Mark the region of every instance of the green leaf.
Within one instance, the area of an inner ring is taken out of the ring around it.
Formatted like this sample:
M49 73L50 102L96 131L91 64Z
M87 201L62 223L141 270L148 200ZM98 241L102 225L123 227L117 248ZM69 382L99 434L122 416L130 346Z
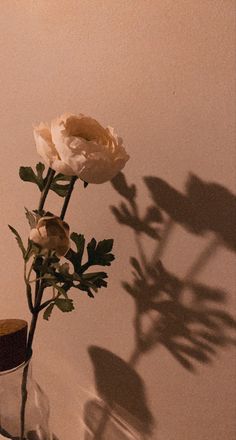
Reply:
M50 187L51 190L55 192L55 193L61 197L65 197L67 193L69 188L69 184L62 185L54 182L53 181Z
M57 298L55 301L55 305L63 312L69 312L73 310L74 310L73 300L68 298Z
M69 187L69 183L65 184L57 183L60 182L70 182L70 177L65 175L61 173L59 173L55 175L51 184L50 189L55 192L55 193L61 197L65 197L68 191Z
M65 258L71 262L74 268L75 272L80 273L81 267L80 261L79 260L77 256L77 251L76 253L73 249L69 249L69 250L66 255Z
M96 252L101 254L105 254L110 252L112 250L113 244L113 239L107 239L100 241L97 246Z
M33 241L29 240L28 241L28 246L25 255L25 260L27 263L32 255L36 255L36 256L40 254L41 250L40 246L34 243ZM37 262L37 259L36 260Z
M45 310L43 314L43 318L48 321L50 317L55 304L53 303L51 303Z
M108 276L105 272L93 272L95 273L91 273L83 274L82 280L89 281L93 284L93 285L94 290L98 289L96 288L107 287L107 281L104 280L109 277Z
M107 278L107 274L104 272L95 272L93 273L83 274L79 284L73 286L80 290L85 291L86 291L89 297L94 298L94 293L93 295L92 290L96 292L97 292L99 288L103 287L107 287L107 283L104 278Z
M73 232L70 236L71 240L75 243L77 250L77 254L78 264L81 265L81 263L84 251L85 244L85 240L84 235Z
M93 272L91 273L83 274L83 279L89 280L99 278L107 278L108 276L106 272Z
M90 286L86 286L85 284L81 284L77 286L78 289L82 291L86 291L88 295L90 298L94 298L94 296L92 292L89 287Z
M94 298L94 296L90 289L89 290L88 288L87 293L90 298Z
M95 251L97 242L96 241L93 237L92 240L88 243L87 247L87 251L89 260L93 260L95 257Z
M56 290L57 288L57 291L67 299L68 298L67 295L66 291L60 286L56 285L58 284L53 284L53 288L54 286Z
M37 221L36 216L25 207L25 214L31 228L35 228Z
M37 185L42 192L44 185L43 179L41 179L36 175L31 167L27 167L21 166L19 170L19 174L20 178L24 181L31 182Z
M45 165L43 163L39 162L38 164L37 162L36 168L38 179L42 180L43 182L43 174L45 169Z
M8 225L8 226L12 232L15 236L17 242L21 250L23 257L24 258L25 258L26 252L26 250L23 244L23 242L19 234L16 230L15 228L14 228L10 225Z
M65 181L70 182L71 178L70 176L67 176L61 173L59 173L55 175L53 180L54 182L61 181Z
M49 268L44 270L46 270L46 274L45 272L42 278L46 281L48 285L52 286L57 282L57 278L55 277L53 273L51 273L51 269Z
M96 265L109 266L114 259L114 255L109 252L112 250L113 244L113 239L102 240L97 244L95 239L93 238L87 246L88 257L88 261L90 265Z

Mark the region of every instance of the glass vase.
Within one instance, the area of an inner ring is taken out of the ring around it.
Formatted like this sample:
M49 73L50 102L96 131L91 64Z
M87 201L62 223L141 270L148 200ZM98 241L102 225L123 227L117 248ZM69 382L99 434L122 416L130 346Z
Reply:
M0 372L0 439L9 438L13 440L52 440L52 435L49 426L49 405L48 398L40 387L35 381L32 376L32 361L31 360L18 367L8 371Z

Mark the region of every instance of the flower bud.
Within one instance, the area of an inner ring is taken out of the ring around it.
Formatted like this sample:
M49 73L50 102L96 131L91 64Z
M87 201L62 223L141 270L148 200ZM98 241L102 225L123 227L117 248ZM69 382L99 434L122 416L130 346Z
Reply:
M31 240L43 250L50 251L55 251L58 256L62 256L66 254L70 247L69 232L69 225L58 217L54 216L46 216L39 219L35 228L31 229L29 237L30 241Z

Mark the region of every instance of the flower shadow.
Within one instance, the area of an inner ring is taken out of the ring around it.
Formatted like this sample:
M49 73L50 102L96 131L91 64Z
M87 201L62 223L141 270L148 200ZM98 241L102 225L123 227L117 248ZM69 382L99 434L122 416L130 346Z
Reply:
M213 231L226 247L236 251L236 233L235 229L236 221L236 196L226 188L214 182L205 182L195 175L190 173L185 186L185 194L183 194L172 187L162 179L150 176L144 177L144 181L149 189L151 196L156 207L168 214L173 221L180 224L189 231L196 234L203 234L209 231Z
M128 186L124 175L120 173L112 182L114 189L126 200L117 207L112 206L111 210L120 224L127 225L133 229L138 246L139 258L131 257L130 262L134 281L122 283L124 289L135 301L135 312L134 323L136 346L131 358L131 364L135 365L140 356L158 345L163 345L183 367L194 373L196 361L203 363L210 363L220 348L236 344L235 336L236 322L229 313L221 307L226 304L227 294L221 289L197 282L196 277L220 246L225 246L231 250L236 250L235 226L236 222L236 198L229 190L218 184L205 182L191 173L187 181L184 194L176 190L163 180L152 176L144 177L144 181L150 193L153 204L147 208L145 216L140 217L137 201L137 191L134 185ZM175 224L181 224L188 232L200 235L210 232L213 237L194 262L182 279L171 272L163 265L161 258L164 253L165 247L173 231ZM154 223L156 235L155 251L151 258L146 256L140 237L145 234L154 239L154 234L147 233ZM147 215L151 212L159 213L154 218ZM133 222L127 222L131 217Z
M124 200L117 206L111 206L112 212L119 224L128 227L133 231L137 246L138 257L130 257L132 281L122 281L123 290L134 300L135 310L133 321L135 337L135 345L128 361L124 362L113 353L98 347L90 347L89 352L94 369L97 391L101 401L91 401L86 405L84 417L91 426L96 422L96 437L87 436L86 440L94 438L98 440L136 438L143 439L150 435L155 424L147 403L144 382L135 370L139 361L146 353L163 345L177 362L184 368L192 373L196 372L198 363L211 364L222 348L236 345L236 321L226 310L227 294L223 289L199 282L197 276L221 246L226 247L232 251L236 250L235 224L236 214L236 198L229 190L218 184L205 182L191 173L186 183L185 193L181 193L160 178L151 176L143 178L151 197L151 202L143 214L138 204L137 187L133 184L129 185L123 173L119 173L112 181L112 186ZM169 270L162 261L167 243L170 241L176 224L180 224L188 233L209 237L207 244L190 267L186 267L186 275L181 277ZM119 416L123 423L138 429L140 437L125 436L113 430L107 431L113 413ZM142 241L143 237L153 241L154 252L151 256L147 254ZM132 406L134 395L137 407Z

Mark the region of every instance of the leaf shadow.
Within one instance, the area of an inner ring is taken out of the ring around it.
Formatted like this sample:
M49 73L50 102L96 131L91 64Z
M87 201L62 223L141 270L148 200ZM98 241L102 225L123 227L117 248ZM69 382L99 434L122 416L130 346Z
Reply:
M196 234L203 234L209 231L214 232L218 238L222 241L225 246L236 252L236 232L235 228L236 222L236 196L226 188L219 184L214 182L205 182L197 176L190 173L185 185L185 194L178 191L163 180L157 177L150 176L144 177L144 181L149 191L155 206L169 215L173 221L180 224L189 231Z
M236 328L236 322L229 313L223 310L222 306L226 304L227 294L221 289L197 282L196 277L220 246L225 246L232 251L236 251L236 236L235 232L236 218L236 197L227 189L217 183L205 182L193 174L189 175L185 187L185 193L181 193L160 178L151 176L144 177L144 181L149 191L153 204L149 205L144 216L140 216L137 200L137 188L133 185L129 186L124 175L120 173L112 182L113 188L126 200L117 207L112 206L111 210L120 224L130 226L134 231L140 258L131 257L130 261L133 278L132 282L123 281L122 285L124 289L133 299L135 303L135 312L134 323L136 346L131 357L131 364L135 364L140 356L158 345L163 345L183 367L194 373L196 361L203 363L211 363L213 358L221 347L235 345L235 338L232 334ZM188 232L199 235L206 235L209 231L213 237L201 252L187 272L185 276L181 278L169 271L162 262L161 258L164 253L167 242L171 237L175 224L180 224ZM140 237L145 234L155 239L155 251L151 258L146 256ZM148 217L147 212L159 212L158 217ZM156 237L147 233L150 227L155 229ZM133 222L127 222L126 212Z
M123 199L118 206L111 206L111 210L118 223L131 229L137 243L138 257L130 257L132 281L122 281L122 288L133 299L135 307L133 322L135 338L135 345L127 363L114 354L100 347L90 347L89 352L94 369L96 386L100 401L89 401L85 409L84 419L93 427L93 438L87 434L86 440L94 438L97 440L138 438L143 439L150 435L155 425L153 417L148 407L144 382L135 369L139 361L147 352L163 346L183 368L192 373L196 372L198 363L211 364L221 349L236 345L236 321L225 309L227 302L227 292L218 287L199 282L197 276L222 245L232 251L236 251L235 225L236 221L236 198L230 191L217 183L205 182L193 174L189 175L183 194L161 179L153 176L144 177L144 182L150 194L151 200L143 214L138 204L137 186L128 184L123 173L119 173L112 181L112 186ZM211 232L211 238L191 266L187 268L185 276L181 277L170 271L163 263L163 257L167 243L170 241L176 224L180 224L188 233L206 237ZM140 437L121 436L110 423L112 414L118 414L125 424L138 428ZM143 236L154 241L154 251L152 256L147 255L142 240ZM133 406L134 397L137 407Z
M103 348L96 346L91 346L88 350L93 367L97 392L100 399L93 399L87 402L84 409L84 417L85 425L90 428L93 436L89 437L87 432L88 438L99 439L106 439L110 438L117 439L126 439L130 438L135 439L135 432L145 435L149 435L152 431L154 420L146 401L145 389L143 381L136 371L123 360L113 353Z

